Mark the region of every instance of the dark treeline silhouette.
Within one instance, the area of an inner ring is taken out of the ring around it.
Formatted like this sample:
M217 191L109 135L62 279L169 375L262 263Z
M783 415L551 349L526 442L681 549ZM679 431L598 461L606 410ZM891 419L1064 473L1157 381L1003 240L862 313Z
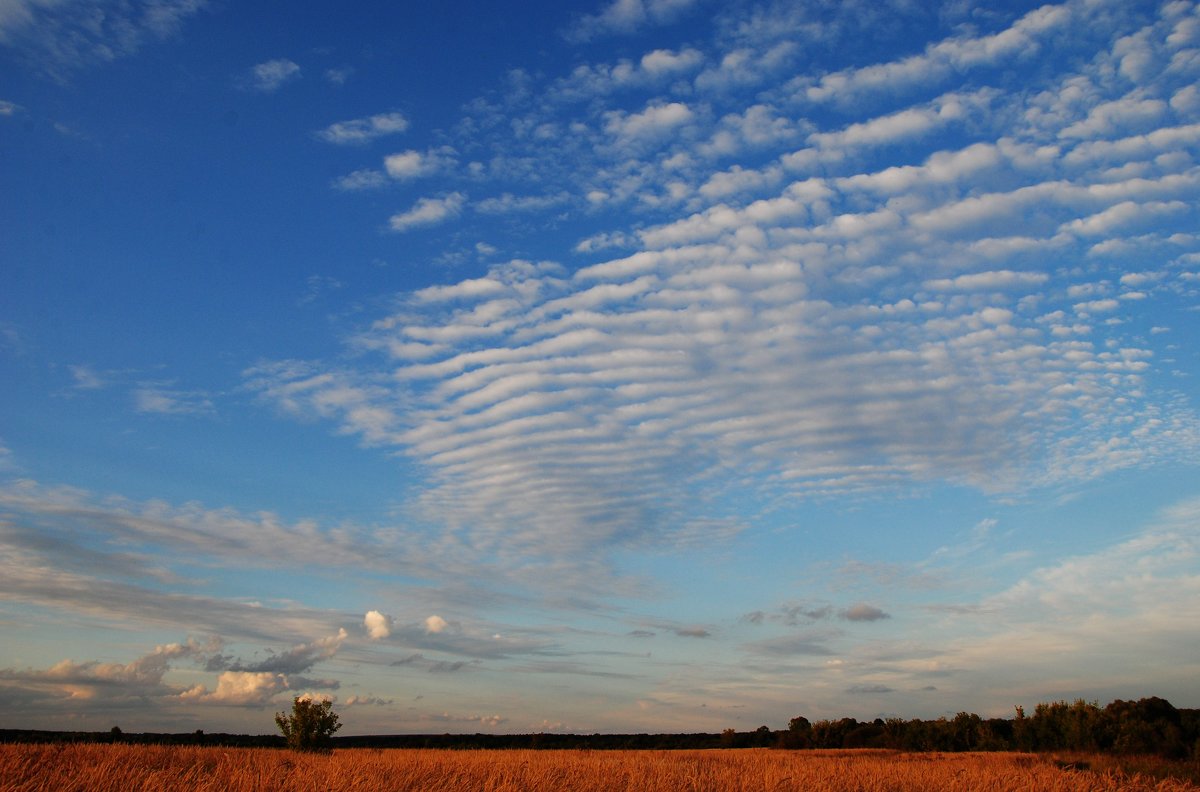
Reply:
M778 732L777 746L785 748L888 748L912 751L1072 751L1123 754L1152 754L1170 758L1200 757L1200 710L1177 709L1164 699L1153 697L1132 701L1116 700L1104 707L1083 700L1038 704L1031 715L1018 706L1014 719L983 719L974 713L960 712L952 718L929 720L878 719L864 723L851 718L810 722L804 717L793 718L787 731ZM747 739L762 739L758 733L749 733Z
M788 749L878 748L911 751L1071 751L1200 759L1200 709L1178 709L1162 698L1153 697L1132 701L1116 700L1104 707L1081 700L1038 704L1031 715L1018 706L1014 718L985 718L963 711L953 717L930 720L892 718L861 721L851 718L811 722L802 715L791 720L786 730L772 730L765 725L746 733L727 728L723 733L637 734L427 734L373 735L333 737L332 748L566 749L641 750L766 747ZM185 733L126 733L117 727L105 732L0 730L0 742L107 742L258 747L285 747L284 739L277 735L239 735L198 731Z

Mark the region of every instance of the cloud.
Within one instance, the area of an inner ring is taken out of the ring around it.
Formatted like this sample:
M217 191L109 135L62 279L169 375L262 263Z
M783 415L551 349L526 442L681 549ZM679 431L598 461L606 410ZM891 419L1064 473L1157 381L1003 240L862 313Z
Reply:
M835 132L813 132L808 139L809 143L821 149L844 149L895 144L900 141L920 137L940 127L963 118L969 105L977 102L981 97L962 97L955 95L947 95L936 100L926 107L912 107L865 121L853 123Z
M937 291L987 291L1041 285L1049 280L1049 275L1041 272L1018 272L1010 270L998 270L962 275L956 277L931 280L924 283L925 288Z
M487 212L527 210L546 224L583 207L589 224L575 250L598 260L557 264L551 242L534 259L495 263L488 271L402 294L352 340L346 359L264 364L248 386L282 409L400 454L426 475L405 517L468 538L473 551L507 569L606 558L608 551L670 546L686 535L720 541L732 523L723 502L790 504L856 493L896 493L946 485L1011 496L1190 457L1199 446L1195 410L1159 387L1162 365L1129 327L1102 324L1119 309L1069 292L1112 264L1097 260L1098 245L1137 244L1140 270L1158 269L1190 246L1198 173L1186 152L1196 133L1171 111L1140 114L1106 54L1069 58L1073 71L1042 71L1014 90L1012 67L1083 18L1075 5L1042 8L978 34L965 26L908 59L822 75L796 51L775 54L804 73L787 91L725 92L721 82L645 81L649 63L690 75L707 64L733 75L780 43L757 17L730 15L714 48L678 49L574 71L559 80L512 73L503 100L474 102L453 145L476 158L473 179L504 178L501 195L467 206L466 198L426 198L391 221L398 231L443 221L490 222ZM1113 141L1060 135L1107 101ZM1109 46L1119 20L1104 18L1071 47ZM1185 86L1183 77L1155 73L1147 98L1171 96ZM803 110L842 85L851 99L830 113ZM592 228L624 201L639 214ZM636 85L651 96L615 94ZM1143 309L1125 299L1121 314Z
M379 611L373 610L365 614L363 625L368 635L371 639L378 640L386 638L390 635L393 622L392 617L384 614Z
M211 398L202 392L178 390L161 385L147 383L133 391L136 411L140 413L167 415L208 415L213 413L215 409Z
M424 624L426 631L430 633L442 633L448 628L449 624L442 617L435 615L431 615L425 619Z
M108 384L102 375L94 371L91 367L83 365L71 365L68 369L75 381L74 387L83 390L96 390L104 388Z
M794 80L792 86L799 96L814 103L830 102L852 105L864 95L896 93L921 85L937 84L954 74L1019 58L1029 57L1038 51L1042 40L1067 27L1072 20L1073 10L1069 5L1045 5L1026 14L1004 30L985 36L962 35L948 38L926 47L923 53L888 62L844 69L824 75L818 79L803 77Z
M150 41L168 39L178 34L187 20L207 7L205 0L135 0L125 3L64 2L60 3L37 0L12 0L0 6L0 44L12 47L52 78L65 80L76 71L91 64L110 62L136 54Z
M423 668L427 673L442 674L454 673L474 667L480 661L463 661L435 660L427 658L421 653L414 653L400 660L394 661L389 665L396 667L404 667Z
M1150 129L1166 115L1168 106L1163 100L1128 97L1101 103L1092 107L1084 120L1070 125L1059 131L1059 136L1063 138L1076 138L1087 139L1101 137L1109 137Z
M859 622L871 622L883 620L891 618L889 614L874 606L862 602L840 612L839 616L846 621Z
M704 56L699 51L691 48L686 48L679 51L675 51L667 49L657 49L647 53L640 58L640 66L643 72L655 76L672 75L692 70L702 62Z
M585 41L606 34L631 34L651 25L661 25L673 21L695 4L696 0L612 0L600 13L582 17L564 33L570 41Z
M379 138L404 132L410 124L403 114L394 111L374 115L367 117L337 122L316 133L317 138L338 145L357 145L364 144Z
M276 59L255 65L250 70L245 79L245 84L249 89L264 93L273 93L284 85L297 79L301 76L301 70L299 65L289 59Z
M941 637L929 636L929 642L936 651L926 661L955 671L938 685L943 696L957 695L966 707L982 691L1003 692L1014 698L1041 696L1052 690L1092 690L1104 696L1141 688L1147 679L1156 679L1156 689L1168 699L1187 695L1197 671L1191 626L1200 616L1200 583L1193 572L1200 553L1200 500L1188 497L1164 509L1129 537L1034 568L998 593L982 598L974 609L945 613ZM957 629L967 629L969 637L954 634ZM1149 655L1146 646L1157 647Z
M318 634L328 626L328 613L302 608L255 608L245 603L179 593L163 596L151 593L172 575L148 559L188 558L190 563L236 569L306 567L316 558L336 567L430 573L438 564L413 560L424 554L415 548L404 548L385 536L387 529L363 529L346 523L333 528L306 519L289 523L270 513L243 514L231 509L207 509L194 502L177 507L161 501L137 502L66 487L47 487L27 479L0 484L0 506L7 516L9 542L0 544L0 571L7 595L19 600L111 620L187 626L193 630L279 641L289 636ZM27 542L20 537L38 537L38 542ZM118 583L107 578L119 571Z
M331 183L336 190L350 192L377 189L387 186L389 182L387 176L384 172L372 169L360 169L338 178Z
M340 86L344 84L355 72L355 68L347 66L348 67L333 68L327 69L324 73L324 77L330 84Z
M115 707L170 708L180 704L212 704L246 706L260 706L269 703L279 692L309 686L329 689L338 687L336 680L312 680L296 675L319 660L328 659L346 635L343 630L339 635L294 648L289 652L273 656L258 667L225 669L218 675L216 689L211 691L202 683L186 688L171 685L165 678L176 660L189 659L206 665L206 670L222 670L228 660L219 653L223 642L215 637L203 642L195 639L157 646L154 651L128 663L77 662L64 660L44 670L0 669L0 687L7 691L17 689L32 694L42 712L48 707L70 706L73 710L105 711Z
M555 81L546 92L551 100L571 102L605 96L620 91L653 87L696 70L704 60L704 54L692 47L679 50L657 49L645 54L638 60L622 59L613 64L580 64L568 75ZM532 130L534 138L549 138L544 133L553 129L553 121L545 124L522 127Z
M250 663L240 660L231 662L228 666L230 671L251 673L255 674L268 673L286 676L304 673L320 662L330 659L336 654L347 637L346 629L340 629L336 634L307 643L297 644L290 649L281 653L270 653L265 659Z
M386 156L384 161L385 171L392 179L404 181L431 175L454 164L456 152L449 146L422 152L411 150Z
M832 656L834 652L829 645L829 641L836 636L831 633L819 633L785 636L753 642L746 645L746 649L754 654L785 658L792 657L817 657Z
M90 661L79 663L69 660L63 660L44 670L27 669L23 671L9 668L0 670L0 687L7 689L19 687L32 692L48 704L75 702L81 706L92 706L148 698L159 698L176 694L177 690L164 682L164 677L171 669L172 661L201 655L220 648L216 639L203 643L190 638L186 643L174 643L157 646L154 651L128 663Z
M605 114L605 131L615 138L618 145L626 146L661 137L680 127L689 123L694 119L694 112L683 102L672 102L663 104L651 104L639 113L627 113L623 111L611 111Z
M339 702L342 707L347 708L367 706L376 707L387 707L394 704L395 700L390 698L386 699L369 695L365 696L351 695L344 700Z
M241 706L259 706L269 703L278 693L291 689L288 680L283 674L267 672L225 671L219 675L216 690L209 692L204 685L196 685L178 694L179 699L186 702L205 703Z
M466 196L459 192L454 192L440 198L422 198L408 211L393 215L389 220L389 226L393 231L405 232L413 228L441 223L458 215L466 201Z
M530 196L517 196L510 193L505 193L499 196L482 200L477 203L474 208L482 214L508 214L518 212L537 212L568 203L570 199L569 194L564 192L552 195Z
M787 67L799 50L795 42L784 41L760 48L740 47L725 53L718 63L699 74L695 80L695 86L702 91L725 92L752 87L781 72Z

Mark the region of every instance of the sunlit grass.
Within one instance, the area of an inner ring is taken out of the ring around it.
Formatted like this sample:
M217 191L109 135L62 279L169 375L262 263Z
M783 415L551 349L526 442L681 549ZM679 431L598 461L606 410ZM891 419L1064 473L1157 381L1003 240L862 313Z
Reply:
M1116 768L1082 770L1062 767L1050 757L1014 753L922 754L870 750L858 751L700 750L668 751L506 750L502 751L389 749L341 749L329 754L300 754L278 749L82 744L9 744L0 746L0 791L69 791L196 790L203 792L318 791L355 790L360 792L448 790L506 792L535 792L539 790L673 792L688 790L792 790L810 792L969 790L1042 790L1056 792L1092 790L1178 792L1200 788L1186 781L1125 774Z

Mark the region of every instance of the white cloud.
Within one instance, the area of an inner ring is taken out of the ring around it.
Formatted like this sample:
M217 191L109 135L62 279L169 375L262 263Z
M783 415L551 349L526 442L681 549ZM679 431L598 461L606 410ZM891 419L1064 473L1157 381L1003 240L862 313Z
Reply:
M658 138L694 120L694 114L688 106L680 101L670 103L649 105L642 112L629 114L622 111L611 111L605 114L605 130L621 144L626 145L648 139Z
M891 114L852 124L836 132L819 132L811 134L808 139L811 144L823 149L836 149L886 145L921 136L948 123L964 119L969 107L987 96L962 97L947 94L926 107L916 107L904 109Z
M16 683L27 689L37 691L53 699L76 702L76 706L86 706L115 701L134 701L173 695L177 692L164 682L164 677L171 669L172 661L215 651L219 648L219 640L202 644L192 638L185 643L174 643L157 646L154 651L128 663L90 661L79 663L69 660L63 660L44 670L30 670L0 669L0 690Z
M679 50L657 49L647 53L639 60L622 59L612 64L580 64L567 76L555 81L547 92L547 96L558 100L573 101L605 96L618 91L657 86L669 80L676 79L698 68L705 58L699 50L689 48Z
M394 179L404 181L431 175L456 163L454 150L448 146L423 152L410 150L386 156L383 164L387 175Z
M1048 274L1037 272L1017 272L1009 270L1000 270L963 275L948 279L938 279L924 282L925 287L936 291L965 291L996 290L1039 285L1049 280Z
M1166 116L1167 104L1161 100L1130 97L1124 97L1120 99L1102 103L1092 108L1086 118L1061 130L1058 136L1066 138L1078 138L1111 137L1118 134L1127 134L1151 128Z
M1029 12L1006 29L997 33L980 37L961 36L949 38L927 47L924 53L895 61L843 70L826 75L815 81L805 78L795 81L795 87L808 100L814 102L832 101L851 105L864 93L896 92L918 84L938 84L952 74L1001 62L1006 59L1029 56L1039 50L1041 38L1068 25L1073 15L1072 7L1047 5Z
M355 73L355 68L346 66L348 67L344 67L327 69L324 73L325 79L331 84L341 86Z
M689 71L698 66L703 60L703 55L698 50L688 48L678 51L663 49L657 49L647 53L640 60L641 69L646 73L655 77L669 75L673 75Z
M569 195L565 192L551 195L518 196L508 193L479 201L474 207L476 211L485 214L507 214L517 212L535 212L544 210L567 203L570 199Z
M715 535L731 523L716 492L775 503L840 493L914 487L940 481L1010 494L1186 455L1197 441L1195 413L1149 388L1141 378L1155 360L1121 352L1143 346L1103 320L1139 307L1116 299L1112 263L1096 254L1122 244L1146 251L1136 269L1149 271L1193 243L1165 241L1190 233L1199 174L1188 154L1196 134L1165 101L1183 88L1179 77L1132 91L1108 53L1070 58L1077 71L1035 76L1014 91L1012 69L1088 15L1071 5L1040 8L986 36L964 32L934 43L914 57L797 81L798 105L783 91L726 92L773 50L774 64L800 64L805 55L739 27L746 15L730 15L718 50L657 50L609 65L584 64L560 80L513 74L504 103L476 103L456 147L477 146L475 179L502 178L522 185L473 204L473 222L490 213L530 211L549 223L582 208L597 223L626 201L639 215L579 231L578 253L628 249L577 271L510 261L482 275L412 291L353 343L385 358L263 376L261 392L287 410L328 419L340 430L398 450L427 472L426 489L410 506L414 518L440 524L509 564L524 556L578 558L583 549L673 540L695 525ZM391 221L397 231L463 214L466 198L426 198ZM845 89L846 101L832 112L807 113L804 103L841 100L824 92ZM1108 17L1078 47L1116 40ZM1074 287L1108 279L1111 292L1075 296ZM417 171L421 157L411 151L398 171ZM665 78L708 68L691 83ZM971 78L948 90L944 81L969 72ZM653 97L612 95L639 86Z
M106 387L108 383L104 377L89 366L83 365L71 365L68 369L75 381L75 387L79 389L88 390L96 390Z
M390 229L403 233L413 228L441 223L458 215L466 201L466 196L459 192L454 192L440 198L421 198L410 210L393 215L389 220Z
M1088 301L1080 303L1076 303L1073 307L1076 312L1082 314L1106 313L1117 309L1119 306L1119 301L1109 298L1098 300Z
M1170 99L1170 107L1180 114L1187 116L1193 116L1200 115L1200 89L1195 85L1190 85L1175 92Z
M400 112L388 112L357 119L337 122L316 133L318 138L332 144L363 144L382 137L404 132L410 126L408 121Z
M1141 157L1152 156L1161 152L1175 150L1200 142L1200 123L1176 127L1163 127L1150 132L1113 141L1091 141L1079 144L1064 157L1066 163L1076 165L1094 162L1119 161L1126 161Z
M435 634L444 632L448 628L449 623L441 617L437 615L431 615L425 619L424 624L425 630L429 633Z
M384 172L372 169L360 169L334 180L333 185L335 189L349 192L370 190L385 187L388 183L388 178Z
M698 90L706 91L727 92L756 85L785 69L800 49L794 42L786 41L776 43L763 49L745 47L726 52L718 63L699 74L694 82Z
M203 0L142 0L128 3L48 2L44 0L11 0L0 4L0 43L23 52L54 79L64 80L72 73L92 63L104 63L135 55L148 41L168 39L179 33L187 19L202 11L209 4Z
M672 21L695 4L696 0L613 0L598 14L581 17L566 33L567 38L576 41L585 41L604 34L630 34L652 25L660 25Z
M258 64L251 68L246 79L246 84L250 89L265 93L273 93L289 82L299 79L301 72L300 66L291 60L285 59L276 59Z
M364 619L364 627L369 637L376 640L387 638L391 633L393 621L392 617L384 614L376 610L366 612Z
M135 408L140 413L168 415L207 415L214 413L214 405L209 395L202 392L181 390L162 385L148 383L134 390Z
M1170 214L1180 214L1188 211L1188 205L1181 201L1172 201L1168 202L1156 201L1141 203L1133 201L1123 201L1087 217L1077 219L1063 225L1062 229L1086 236L1105 235L1142 221L1157 219Z
M181 700L195 702L242 706L261 705L268 703L279 693L289 689L289 682L285 675L267 672L224 671L219 676L216 690L210 692L202 685L197 685L178 694Z
M1003 592L981 602L978 614L970 616L976 628L969 639L955 640L941 660L958 671L959 687L987 681L987 687L1011 690L1027 697L1046 690L1107 689L1138 689L1148 677L1156 680L1162 695L1177 697L1199 670L1189 643L1190 625L1200 618L1200 582L1194 572L1198 549L1197 528L1200 523L1200 504L1190 499L1165 510L1156 523L1127 540L1036 569ZM1158 647L1147 655L1146 646Z

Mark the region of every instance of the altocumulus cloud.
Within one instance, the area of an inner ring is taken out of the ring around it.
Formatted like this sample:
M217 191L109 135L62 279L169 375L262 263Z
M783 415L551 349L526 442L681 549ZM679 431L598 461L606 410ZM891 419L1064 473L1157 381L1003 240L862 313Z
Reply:
M536 103L526 74L510 99L524 114L519 125L497 125L470 144L491 147L496 162L536 162L540 192L561 207L628 203L644 210L637 226L599 231L578 244L583 255L620 244L628 253L570 268L553 260L513 259L475 277L399 294L395 309L363 328L351 346L378 353L335 366L312 361L265 364L250 374L251 387L295 414L325 418L370 444L398 449L428 472L424 489L408 505L411 518L463 531L476 551L506 564L529 558L581 559L597 548L730 536L740 528L721 507L725 494L776 504L850 494L909 490L943 482L1000 495L1089 480L1113 471L1191 457L1200 447L1200 423L1182 399L1150 382L1154 354L1129 321L1153 293L1105 290L1120 278L1105 256L1118 246L1138 245L1161 296L1182 295L1190 269L1200 174L1187 156L1169 156L1197 139L1189 102L1142 101L1188 90L1180 73L1146 70L1134 85L1123 63L1171 61L1191 40L1178 33L1184 8L1165 6L1136 41L1104 29L1080 46L1099 46L1075 70L1045 77L1031 93L1013 88L1007 66L1080 20L1083 6L1071 3L1036 10L987 35L954 34L912 58L796 79L746 100L726 91L748 63L786 64L797 55L765 40L715 59L682 51L571 73ZM456 218L471 223L464 192L425 198L390 218L391 229L406 233ZM704 62L713 68L646 99L579 110L580 98L606 99L619 85L654 85L646 69L689 75ZM648 5L616 4L603 13L645 24L655 17ZM851 118L815 111L843 96L869 97ZM426 154L411 150L393 162L398 175L420 174ZM763 164L730 167L726 158L749 154ZM851 609L842 618L867 622L879 615ZM506 207L535 202L506 193Z

